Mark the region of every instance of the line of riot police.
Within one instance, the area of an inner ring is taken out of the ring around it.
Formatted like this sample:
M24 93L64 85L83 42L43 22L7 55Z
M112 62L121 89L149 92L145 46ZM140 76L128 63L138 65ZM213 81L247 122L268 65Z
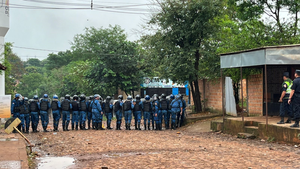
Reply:
M134 116L135 130L141 130L141 121L143 116L145 130L162 130L162 121L165 121L165 129L175 129L183 124L185 114L186 104L181 95L171 95L167 98L164 93L160 97L155 93L151 99L148 95L143 99L137 94L134 100L131 95L124 100L122 95L118 95L118 100L114 100L108 95L104 101L99 94L87 97L83 93L79 98L76 94L72 98L68 94L60 100L56 94L51 101L46 93L40 100L36 94L30 101L27 97L20 99L21 94L16 94L11 107L12 116L21 120L21 124L17 127L24 133L29 133L29 127L31 122L32 132L38 132L39 118L41 122L44 132L48 132L49 114L48 114L52 109L53 121L53 131L58 131L60 118L62 118L62 127L63 131L69 131L70 122L72 130L85 130L89 129L100 130L105 130L102 123L103 119L103 115L105 115L107 120L107 125L106 129L112 129L111 124L114 112L116 119L116 130L121 130L123 115L125 120L125 126L126 130L131 130L131 124L132 116ZM150 127L152 123L152 129Z

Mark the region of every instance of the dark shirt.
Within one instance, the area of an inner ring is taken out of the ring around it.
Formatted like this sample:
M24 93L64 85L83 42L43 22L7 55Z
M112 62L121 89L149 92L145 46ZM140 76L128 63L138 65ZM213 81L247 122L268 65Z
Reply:
M293 84L291 88L293 90L295 90L293 97L297 103L300 101L300 77L299 77L295 79L294 78Z
M300 77L299 77L295 79L294 78L293 84L291 88L293 90L295 90L295 94L296 94L300 95Z

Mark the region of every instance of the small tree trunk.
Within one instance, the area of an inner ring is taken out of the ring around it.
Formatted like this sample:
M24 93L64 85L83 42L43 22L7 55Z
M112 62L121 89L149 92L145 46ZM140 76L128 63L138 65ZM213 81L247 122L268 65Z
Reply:
M202 111L201 96L201 92L200 94L198 79L199 81L198 74L199 70L199 66L200 54L198 49L195 54L195 66L194 64L195 71L196 71L192 81L191 89L192 89L194 104L196 113L197 112L201 112Z

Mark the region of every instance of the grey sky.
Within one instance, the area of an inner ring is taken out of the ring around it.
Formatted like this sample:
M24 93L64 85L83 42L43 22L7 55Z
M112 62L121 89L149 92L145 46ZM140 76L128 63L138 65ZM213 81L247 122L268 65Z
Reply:
M93 26L98 28L101 27L108 27L109 24L114 25L118 24L125 30L128 36L129 40L137 40L139 36L134 29L138 29L145 22L145 18L147 18L148 14L134 14L120 13L86 9L82 10L76 9L23 9L28 7L18 5L45 7L72 8L78 8L80 7L89 8L91 0L66 0L62 1L56 0L34 0L39 2L35 2L23 0L14 0L10 2L10 29L5 38L5 42L12 42L16 46L13 50L23 60L35 57L41 60L45 59L50 52L46 51L33 50L18 48L17 47L22 47L62 51L70 49L70 42L72 41L75 34L83 33L84 28ZM100 7L96 5L115 6L127 5L148 4L152 3L148 0L94 0L94 6ZM128 9L119 9L117 10L123 12L146 13L149 11L149 6L135 6ZM44 3L39 3L41 1L64 3L86 4L86 6L77 5L75 6L50 4ZM112 10L106 8L102 10Z

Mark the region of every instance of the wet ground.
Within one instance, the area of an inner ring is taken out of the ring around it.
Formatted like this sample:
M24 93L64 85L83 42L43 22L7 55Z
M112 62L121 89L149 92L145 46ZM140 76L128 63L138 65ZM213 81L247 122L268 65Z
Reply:
M219 133L213 133L209 131L209 121L207 121L197 122L193 124L174 131L170 130L164 131L139 131L133 130L129 131L123 130L122 131L110 130L99 131L91 130L86 131L52 132L46 133L42 132L29 134L28 138L37 145L34 149L44 161L38 160L40 167L43 165L54 166L60 168L65 167L54 161L49 162L45 156L56 157L66 157L70 159L68 168L100 168L104 167L113 168L194 168L276 168L300 168L300 149L294 145L289 145L272 143L262 140L246 140ZM74 164L71 158L75 159Z

